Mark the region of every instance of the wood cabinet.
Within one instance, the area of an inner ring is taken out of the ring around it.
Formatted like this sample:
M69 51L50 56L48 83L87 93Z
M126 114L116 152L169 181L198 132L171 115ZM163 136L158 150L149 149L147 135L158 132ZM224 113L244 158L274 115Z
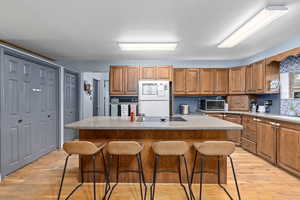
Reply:
M110 81L109 79L110 87L110 95L114 96L123 95L124 93L124 89L123 85L124 81L124 66L111 66L110 69Z
M290 128L280 127L279 130L278 134L277 151L277 162L278 166L279 166L299 176L300 176L300 131Z
M138 87L139 67L137 66L111 66L110 71L110 95L113 96L121 96L126 95L130 96L130 95L134 96L138 94Z
M138 79L145 80L155 80L156 78L157 73L156 70L156 66L140 66L140 78Z
M242 132L242 139L241 146L245 149L252 153L256 154L257 152L257 127L256 120L257 120L255 117L247 116L244 115L242 119L242 123L244 128Z
M200 69L200 79L201 81L200 86L200 90L201 94L210 95L214 94L214 69L204 68L202 69Z
M246 84L245 79L246 71L246 67L235 67L229 69L229 94L245 94Z
M173 67L171 66L140 66L140 75L139 79L142 80L172 80L172 71Z
M278 128L270 123L276 123L267 121L266 122L262 121L264 120L258 119L259 121L257 123L257 154L274 164L276 163L276 142L277 136L276 136Z
M277 88L270 88L270 82L275 80L279 80L280 78L280 63L278 62L272 62L270 63L266 63L265 70L265 91L264 93L272 94L277 93L281 92L280 91L279 87Z
M124 72L124 82L123 82L125 87L124 88L124 94L127 95L137 95L138 93L138 83L139 71L139 67L137 66L127 66L129 67L125 67Z
M265 92L265 69L265 60L264 60L257 62L250 65L246 68L246 93L251 94L260 94Z
M156 71L156 79L159 80L170 80L170 81L172 80L173 68L172 66L157 66Z
M174 69L174 77L173 88L174 94L175 96L186 95L196 95L200 93L199 90L199 69L193 68L178 68Z
M213 93L216 95L224 95L228 94L229 75L229 73L228 69L221 68L219 69L215 69L213 73L214 73L214 89Z
M185 95L186 89L185 90L186 86L186 80L185 76L186 70L182 68L176 68L173 73L174 77L173 88L173 92L175 96L178 95Z
M231 130L227 131L227 137L229 141L235 142L235 144L239 146L241 143L241 131L239 130ZM224 114L224 120L239 124L242 124L242 119L240 115L232 114Z
M247 95L231 95L227 97L227 100L230 112L231 111L249 111L250 102L254 97Z
M253 64L252 64L246 67L246 77L245 79L246 83L245 81L246 85L246 93L249 94L254 94L255 92L255 88L253 78Z

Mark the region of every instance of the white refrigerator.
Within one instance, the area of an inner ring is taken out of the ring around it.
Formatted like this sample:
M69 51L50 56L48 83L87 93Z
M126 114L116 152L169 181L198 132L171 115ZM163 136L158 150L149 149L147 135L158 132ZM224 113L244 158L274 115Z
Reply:
M144 114L145 116L158 117L169 117L171 113L171 86L169 81L146 80L145 80L140 80L139 83L138 107L139 113L140 115Z

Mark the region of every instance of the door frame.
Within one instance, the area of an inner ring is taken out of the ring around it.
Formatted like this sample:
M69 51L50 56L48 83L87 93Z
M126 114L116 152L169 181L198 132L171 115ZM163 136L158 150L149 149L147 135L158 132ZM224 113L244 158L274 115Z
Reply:
M3 141L4 143L3 135L5 130L4 129L4 123L5 111L4 113L5 108L4 101L3 102L4 96L4 69L5 65L4 60L4 56L7 55L13 56L17 58L23 59L30 62L48 67L55 69L56 73L56 78L58 82L56 86L57 94L57 117L56 115L57 123L57 131L56 148L59 148L60 138L60 127L64 125L62 124L61 123L61 117L60 113L61 109L60 101L61 97L60 98L61 94L60 87L61 89L60 72L62 67L59 65L55 63L46 60L37 56L32 55L23 51L8 46L1 44L0 45L0 91L1 89L0 98L0 145L0 181L8 174L3 174L3 170L4 166L3 157L4 153L2 147L3 149ZM38 156L33 159L35 160L42 156L43 155L38 155Z
M79 120L80 120L80 116L81 102L81 93L80 95L81 87L80 89L81 83L81 73L79 72L64 68L63 69L63 73L62 79L63 77L62 84L62 109L61 122L63 126L62 125L60 140L63 140L59 142L61 147L64 141L64 120L65 112L64 108L65 92L65 74L68 73L75 75L77 78L77 97L78 101L77 102L76 119Z

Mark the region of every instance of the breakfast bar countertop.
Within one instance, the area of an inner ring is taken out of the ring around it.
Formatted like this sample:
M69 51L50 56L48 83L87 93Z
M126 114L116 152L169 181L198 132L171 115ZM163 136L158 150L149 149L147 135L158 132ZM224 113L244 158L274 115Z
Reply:
M212 117L207 116L203 115L181 115L187 121L168 121L164 122L156 121L150 121L136 122L138 121L131 122L129 117L120 117L100 116L94 117L87 119L75 122L65 125L65 128L68 128L80 130L242 130L243 128L241 125L233 123Z

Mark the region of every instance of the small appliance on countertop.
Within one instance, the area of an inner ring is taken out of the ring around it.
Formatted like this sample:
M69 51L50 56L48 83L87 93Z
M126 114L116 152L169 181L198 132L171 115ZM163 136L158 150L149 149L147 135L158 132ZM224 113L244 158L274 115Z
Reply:
M200 110L211 111L224 111L225 109L225 100L208 99L201 99L199 102L199 106Z

